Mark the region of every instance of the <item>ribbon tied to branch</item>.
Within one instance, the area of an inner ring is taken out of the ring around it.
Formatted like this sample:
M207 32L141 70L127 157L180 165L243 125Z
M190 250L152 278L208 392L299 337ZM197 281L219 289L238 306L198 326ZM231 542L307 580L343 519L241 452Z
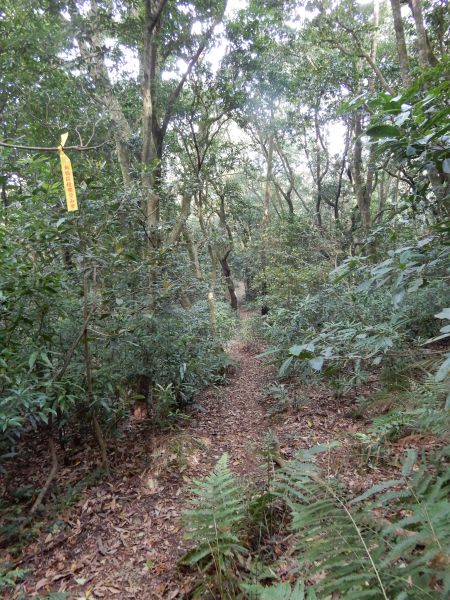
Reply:
M77 211L78 209L77 199L75 187L71 162L68 156L65 154L63 149L68 137L68 133L67 132L61 135L61 143L58 148L59 152L66 200L67 206L67 210L70 212Z

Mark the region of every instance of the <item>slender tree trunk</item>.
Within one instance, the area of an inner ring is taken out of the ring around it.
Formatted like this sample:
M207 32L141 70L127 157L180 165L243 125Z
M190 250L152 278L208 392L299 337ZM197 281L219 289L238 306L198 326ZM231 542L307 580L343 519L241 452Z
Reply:
M33 515L41 505L43 500L49 489L52 482L56 476L58 469L58 462L55 444L53 434L53 417L50 413L48 427L48 437L49 451L51 459L51 467L44 485L40 491L30 510L30 514Z
M92 405L93 397L92 370L88 336L88 326L84 330L83 339L87 393L87 397L90 408L92 422L95 435L100 451L102 468L107 472L109 468L107 453L107 450L102 430L99 422L95 413L95 409ZM83 279L84 313L84 319L86 320L89 314L88 299L88 291L89 293L87 275L85 272ZM93 304L95 307L95 298Z
M389 183L386 171L381 171L379 184L378 189L378 211L377 215L376 222L381 223L388 189Z
M183 228L185 228L186 222L190 215L191 211L191 198L190 194L183 194L180 214L177 220L168 237L167 245L170 246L174 245L178 240L183 231Z
M427 175L437 201L437 212L440 218L450 217L450 178L446 173L440 174L434 164L431 164L427 170Z
M315 216L318 229L322 231L322 223L321 206L323 197L322 186L323 181L329 169L329 159L328 150L323 140L320 128L319 115L320 97L314 110L315 142L316 163L315 168L315 180L317 189L316 193ZM322 156L324 156L325 160L323 165Z
M265 183L265 188L263 202L263 210L262 227L263 233L267 227L269 222L271 191L273 172L273 159L274 141L274 137L272 133L270 133L268 141L267 159L267 163Z
M368 224L369 228L371 223L370 210L372 195L375 187L376 149L373 144L370 148L367 162L366 175L366 181L364 187L364 198L363 202L364 206L364 210L367 211L367 215L365 218L365 222Z
M200 264L196 245L193 241L187 227L184 223L182 230L183 237L185 241L188 255L189 257L193 272L198 280L203 280L203 275Z
M353 180L356 197L364 233L367 236L370 230L371 224L371 215L370 210L374 186L375 164L375 148L372 144L369 151L369 155L366 166L366 175L364 181L363 172L363 165L361 136L363 132L363 114L362 109L357 109L355 116L355 125L354 132L355 138L353 158ZM373 14L374 30L372 40L370 56L371 61L376 65L378 42L379 12L379 2L376 0L374 2ZM371 92L375 92L375 77L369 79L368 87Z
M363 180L362 141L361 143L362 125L362 121L363 117L361 109L357 109L355 116L355 124L354 133L355 139L353 153L353 181L356 198L363 228L365 235L369 232L371 223L370 218L370 204L366 204L368 200L370 203L370 197L365 192L365 186Z
M261 225L261 252L262 288L262 295L267 295L267 261L266 244L267 230L269 223L270 212L271 190L273 174L273 160L274 138L273 134L270 132L268 141L267 158L267 163L265 183L263 202L263 215Z
M288 204L289 216L291 219L294 215L294 208L292 200L292 189L289 189L287 193L284 196L285 199L287 204Z
M403 84L405 87L409 86L411 82L409 68L409 61L405 39L405 35L401 10L400 0L390 0L394 23L394 27L396 38L396 44L400 67L400 71Z
M146 214L148 237L150 248L155 249L159 247L161 240L157 229L160 219L160 204L159 189L161 181L162 135L155 112L155 87L157 83L158 73L157 53L158 51L155 36L159 28L159 23L155 26L154 6L155 2L151 0L145 0L144 35L144 45L142 57L142 151L141 159L142 167L142 184L146 207Z
M225 195L220 195L220 206L218 212L221 227L224 233L228 238L228 244L224 247L222 243L215 251L222 268L222 272L229 292L231 309L237 310L238 306L237 298L235 292L234 282L231 275L231 270L228 263L228 257L233 247L233 238L231 230L226 220L225 201Z
M227 286L230 298L230 305L233 311L238 309L238 302L237 297L235 291L235 287L234 282L231 275L231 271L228 262L228 256L230 251L228 251L223 257L219 257L220 265L221 263L222 270Z
M7 188L6 177L5 177L2 182L1 193L1 197L3 202L4 208L7 208L8 207L8 203Z
M420 64L424 68L430 67L438 63L431 49L425 27L421 0L409 0L409 4L415 23L419 60Z
M209 243L208 246L208 252L210 256L211 264L211 269L209 286L208 293L208 304L210 313L211 329L213 335L217 335L217 311L216 306L215 293L217 282L217 258L213 248Z
M340 166L339 172L337 189L335 194L333 210L334 210L334 217L336 224L339 220L339 202L342 190L343 177L348 154L350 145L351 135L351 126L347 122L347 131L345 140L345 144Z

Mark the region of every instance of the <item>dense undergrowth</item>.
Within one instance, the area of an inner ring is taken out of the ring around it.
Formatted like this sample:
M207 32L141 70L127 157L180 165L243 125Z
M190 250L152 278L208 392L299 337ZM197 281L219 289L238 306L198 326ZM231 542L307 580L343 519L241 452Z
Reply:
M433 236L387 252L388 258L377 263L357 257L346 260L336 269L329 265L329 278L317 283L315 293L302 293L302 273L285 274L292 268L277 261L278 280L274 275L263 301L270 307L269 314L251 321L249 335L263 337L271 346L262 356L278 364L278 380L266 390L275 402L274 413L297 410L295 389L314 380L330 386L337 398L354 397L353 414L363 416L370 424L365 433L352 434L354 456L350 468L376 469L381 464L388 466L393 478L378 483L355 498L338 475L326 473L339 442L302 451L296 458L282 464L273 444L268 441L266 455L270 475L264 492L244 491L232 476L223 457L210 477L193 489L194 498L191 510L186 513L187 532L196 545L182 563L199 569L198 597L230 597L294 600L321 598L446 598L450 592L448 575L449 411L448 366L445 344L448 320L446 276L448 265L448 248ZM292 286L295 275L299 284L292 299ZM399 298L399 273L403 287ZM417 270L423 282L417 286ZM315 463L317 454L327 457Z
M192 507L185 515L188 538L196 542L195 548L183 557L181 564L199 568L199 582L194 597L213 598L217 592L221 598L251 598L289 600L324 598L390 598L401 599L446 598L450 589L448 570L449 517L448 510L449 476L448 469L449 447L420 458L415 450L408 450L397 478L379 483L355 498L335 477L328 476L322 465L331 459L327 457L335 443L300 452L297 457L278 469L279 460L268 446L267 458L272 467L264 492L243 489L229 469L226 455L218 462L212 474L193 488ZM325 453L325 459L318 465L314 459Z
M274 401L271 415L297 410L296 389L313 381L331 388L337 399L353 398L352 414L369 422L366 432L351 435L354 455L349 468L375 469L382 463L389 468L393 479L384 479L355 498L339 476L326 472L340 442L310 448L286 463L276 453L277 444L268 443L266 457L271 465L264 492L244 491L233 477L223 456L210 477L194 487L192 509L186 513L188 538L197 544L182 562L199 570L198 597L232 597L293 600L320 598L377 598L401 599L446 598L450 592L448 575L449 489L449 363L446 343L449 329L448 282L449 249L445 238L432 230L426 238L406 233L376 260L360 255L343 260L337 268L325 259L316 267L289 260L281 261L280 256L289 256L289 241L277 246L268 258L266 294L258 301L268 307L268 314L250 321L248 335L264 338L270 347L261 355L278 366L278 379L265 390ZM290 236L304 232L302 222L288 224ZM315 462L317 454L327 457ZM304 283L314 279L314 286Z
M61 498L73 502L78 494L99 479L88 476L74 488L60 490L57 499L52 493L46 507L42 507L39 488L15 478L16 458L20 459L24 441L33 447L42 448L41 439L45 440L51 457L57 457L56 470L75 452L96 442L99 448L95 463L105 471L109 462L108 445L113 443L121 426L135 414L146 417L153 431L176 426L184 417L185 409L199 391L209 384L223 382L231 362L222 347L234 330L236 318L226 303L218 299L216 305L216 328L213 334L207 300L207 284L184 272L187 267L184 255L170 252L160 257L155 275L154 293L148 290L148 269L139 253L140 240L125 236L126 224L137 215L122 209L121 198L113 198L109 210L114 210L114 219L105 214L102 226L96 226L100 204L92 198L80 217L67 216L61 211L43 212L42 208L54 192L44 181L53 176L42 169L34 188L24 189L15 202L11 193L7 217L0 224L0 321L0 456L2 529L3 544L9 545L27 537L24 526L33 534L33 512L41 510L54 514ZM189 290L189 304L182 307L179 299ZM30 161L31 179L37 165ZM96 231L93 239L82 231Z
M400 232L393 223L366 240L360 252L344 259L335 248L336 262L329 260L336 238L313 242L304 222L291 218L286 224L274 226L266 239L261 263L247 265L255 273L254 286L265 293L256 300L266 313L250 323L249 336L263 338L269 347L261 356L278 366L278 379L265 390L275 403L268 416L299 409L295 390L314 381L332 390L336 399L352 403L351 414L368 422L365 432L341 435L352 439L353 455L347 468L375 469L383 464L391 475L354 497L341 472L330 474L328 466L339 453L340 440L305 450L286 463L277 453L277 444L268 442L266 456L269 467L265 491L245 490L233 476L224 455L209 478L194 485L191 509L185 513L187 537L196 543L181 563L199 570L197 597L253 598L289 600L382 598L399 600L449 597L450 591L449 568L449 450L450 412L448 343L450 322L448 287L448 224L442 221L430 227L405 218L406 208L393 217L404 224ZM278 241L268 246L267 239Z
M312 382L364 429L338 432L339 442L353 447L346 469L385 470L376 486L355 495L346 484L345 473L330 473L326 466L343 452L338 442L306 449L286 463L272 437L264 451L265 488L246 488L232 475L225 455L208 478L195 484L185 522L192 549L180 563L200 573L195 597L295 600L423 599L449 597L449 442L450 308L449 291L450 175L448 19L443 2L377 3L341 2L247 2L241 11L221 2L6 1L0 12L0 128L0 480L3 545L9 549L0 589L6 595L27 573L14 562L23 542L41 536L44 527L87 488L113 472L110 449L144 421L149 435L181 427L188 406L205 386L224 382L231 362L224 349L237 321L238 305L235 282L243 281L248 299L262 315L250 321L248 336L264 340L263 358L276 366L279 376L264 389L272 401L267 418L299 413L309 399L296 392ZM68 130L79 210L67 213L56 143ZM85 461L76 484L56 486L64 464L74 471L79 451ZM28 474L28 456L40 473ZM210 49L222 55L214 67ZM127 451L140 456L140 444Z

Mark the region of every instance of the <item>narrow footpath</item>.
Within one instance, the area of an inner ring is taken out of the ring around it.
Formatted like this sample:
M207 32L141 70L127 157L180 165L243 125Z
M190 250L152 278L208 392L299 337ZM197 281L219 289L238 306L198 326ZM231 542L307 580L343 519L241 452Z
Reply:
M62 515L60 529L24 550L29 557L22 565L35 575L21 588L32 598L43 597L50 592L67 592L69 599L106 598L149 600L183 598L192 589L193 576L178 571L176 562L186 548L179 519L188 499L190 481L207 475L224 452L228 452L231 469L242 478L257 478L262 459L258 454L265 432L269 426L263 406L264 388L273 376L273 370L258 357L262 349L244 342L239 329L235 338L226 348L235 363L227 385L209 387L197 399L187 425L180 431L157 436L150 440L145 438L145 429L141 433L141 448L135 444L136 458L117 449L113 476L85 492L81 500ZM249 317L249 312L241 311L242 321Z

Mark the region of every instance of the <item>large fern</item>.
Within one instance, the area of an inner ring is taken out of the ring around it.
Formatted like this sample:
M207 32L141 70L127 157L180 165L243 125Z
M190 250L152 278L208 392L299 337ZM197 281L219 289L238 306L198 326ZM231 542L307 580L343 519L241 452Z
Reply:
M371 430L373 434L379 438L378 443L394 438L406 431L429 432L445 437L450 433L450 413L448 409L450 396L447 382L437 382L434 377L430 375L421 382L412 380L409 388L393 394L390 388L380 390L363 401L362 408L369 408L377 404L387 403L395 406L394 410L375 418Z
M434 465L425 465L414 471L415 455L411 454L405 463L402 478L378 484L357 498L350 499L344 487L332 478L323 478L314 462L314 454L324 449L318 447L313 451L303 452L280 471L275 485L276 493L288 502L292 516L292 527L298 537L300 567L307 573L317 579L315 590L326 598L336 591L345 600L358 600L362 598L406 600L447 597L450 592L450 578L449 574L450 514L448 499L450 491L450 473L441 468L450 454L445 451Z
M187 566L200 565L205 571L213 565L220 572L225 572L231 560L237 555L247 552L240 542L239 534L245 515L245 506L241 489L228 466L228 457L225 453L217 463L212 473L203 480L193 482L192 490L193 495L190 504L190 508L184 512L183 517L186 538L194 542L196 546L181 559L180 564Z

